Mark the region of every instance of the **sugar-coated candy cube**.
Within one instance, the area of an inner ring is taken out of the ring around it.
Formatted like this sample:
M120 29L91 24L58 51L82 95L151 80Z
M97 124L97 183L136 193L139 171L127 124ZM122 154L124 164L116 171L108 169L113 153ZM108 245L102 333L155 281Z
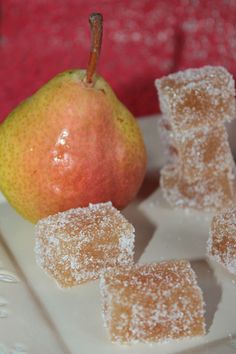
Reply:
M182 175L187 181L192 182L201 180L202 178L206 179L212 176L220 175L225 171L231 173L233 179L234 163L230 148L229 146L227 133L225 127L219 125L213 129L204 128L191 131L187 134L176 139L179 153L179 167Z
M104 322L109 331L110 337L113 342L127 343L138 342L149 342L166 341L172 339L179 339L187 337L199 336L205 334L204 306L205 307L201 291L197 284L196 277L188 261L182 260L164 261L163 262L117 269L102 275L100 282L102 301Z
M184 177L179 175L179 166L176 164L168 164L162 168L160 183L164 196L171 206L176 207L191 208L201 210L208 210L208 211L220 209L223 207L227 207L232 206L234 198L234 191L233 176L228 171L224 171L220 174L213 176L203 175L198 181L192 182L188 182Z
M61 287L70 287L91 280L99 278L100 274L108 267L127 266L133 264L134 234L134 228L117 209L112 206L111 202L90 205L88 207L73 209L50 216L39 221L36 226L36 241L35 250L37 263L44 271L56 280L57 284Z
M213 217L210 230L210 236L208 240L207 251L208 255L216 261L222 265L232 274L236 275L236 207L224 210Z
M232 77L224 68L207 66L199 69L190 69L170 75L155 81L159 92L160 104L163 114L162 119L165 123L162 128L168 127L168 146L174 146L177 152L175 159L168 159L169 164L161 170L161 185L165 197L172 206L190 207L200 209L218 209L231 206L234 199L235 167L228 141L224 122L234 119L236 115L235 94L234 82Z
M166 77L156 80L156 85L158 90L161 109L164 114L168 116L174 130L182 132L191 129L202 126L214 126L218 123L232 120L236 117L235 96L235 90L233 76L223 67L206 66L198 69L190 69L171 74Z

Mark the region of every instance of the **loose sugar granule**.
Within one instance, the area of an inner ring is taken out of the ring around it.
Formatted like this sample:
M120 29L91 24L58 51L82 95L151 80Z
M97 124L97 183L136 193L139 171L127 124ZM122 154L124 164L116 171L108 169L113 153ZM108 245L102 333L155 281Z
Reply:
M225 267L232 274L236 275L236 207L228 209L214 216L212 220L210 231L210 236L208 240L207 251L208 255L213 259Z
M44 271L56 280L57 284L61 287L70 287L90 280L99 278L100 273L108 267L127 266L133 264L134 234L134 227L126 220L123 215L109 203L91 204L85 208L81 208L73 209L50 216L39 221L36 226L36 241L35 250L37 263Z
M117 269L102 275L100 282L102 301L104 322L109 331L110 337L113 342L125 343L166 341L172 339L179 339L187 337L199 336L205 334L204 304L201 289L198 287L195 274L191 268L189 262L182 260L178 261L164 261L156 264L138 265L131 267Z

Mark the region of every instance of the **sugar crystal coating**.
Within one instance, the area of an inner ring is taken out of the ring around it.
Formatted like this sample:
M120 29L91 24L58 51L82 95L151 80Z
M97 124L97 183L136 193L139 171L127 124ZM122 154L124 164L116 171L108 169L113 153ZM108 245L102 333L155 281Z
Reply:
M233 204L234 194L233 182L234 180L231 174L226 171L216 176L204 176L199 180L194 182L190 182L185 179L183 175L180 179L178 166L174 164L168 164L162 168L160 184L165 198L169 203L173 207L191 208L199 210L213 211L222 208L222 206L230 206Z
M196 277L188 261L182 260L176 261L166 261L144 265L137 265L130 267L117 269L102 275L100 282L102 301L104 322L109 331L110 337L113 342L127 343L136 342L147 342L166 341L172 339L179 339L187 337L199 336L205 334L204 304L201 291L197 284Z
M159 125L167 152L168 164L162 169L160 183L165 197L172 206L188 207L207 210L214 210L232 206L235 195L235 167L228 141L226 130L223 123L234 119L236 115L234 82L232 77L224 68L207 66L199 69L190 69L170 75L156 81L163 117L160 121Z
M85 208L81 208L73 209L50 216L39 221L36 226L36 241L35 250L37 263L47 273L54 278L60 287L70 287L91 280L99 278L100 274L108 267L127 266L133 264L134 232L134 228L117 209L115 209L109 201L108 203L92 204Z
M227 209L219 213L213 217L210 230L210 235L208 240L207 251L208 255L213 259L225 267L232 274L236 275L236 207Z
M229 172L234 170L234 163L227 139L228 139L226 130L224 126L217 126L213 129L204 128L191 131L187 134L176 138L179 154L179 162L181 165L182 172L188 182L200 181L204 175L204 180L209 176L216 176L222 174L224 171Z
M168 119L165 115L161 115L158 119L158 128L163 145L165 155L167 159L168 160L166 161L171 163L176 161L178 156L178 152L176 144L174 140L173 132L172 128Z
M235 96L235 92L233 76L227 72L225 68L218 66L206 66L199 69L189 69L175 73L161 79L156 80L156 85L158 89L161 109L164 114L168 116L176 131L183 131L202 126L208 125L213 127L217 124L234 119L236 115Z

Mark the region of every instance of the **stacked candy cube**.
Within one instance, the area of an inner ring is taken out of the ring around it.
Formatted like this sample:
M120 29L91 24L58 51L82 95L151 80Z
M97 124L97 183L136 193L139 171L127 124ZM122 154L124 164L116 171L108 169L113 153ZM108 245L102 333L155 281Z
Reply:
M231 205L234 197L235 168L228 141L224 122L230 122L236 115L234 79L224 68L207 66L200 69L191 69L173 74L156 81L162 112L165 120L168 124L169 133L167 143L172 151L175 146L177 158L171 160L161 171L161 185L167 201L173 206L189 207L207 210L216 209Z

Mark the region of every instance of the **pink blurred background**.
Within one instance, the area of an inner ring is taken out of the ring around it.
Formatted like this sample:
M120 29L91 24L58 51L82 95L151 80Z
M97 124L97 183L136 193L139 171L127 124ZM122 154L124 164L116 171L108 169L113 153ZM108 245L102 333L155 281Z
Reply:
M154 86L154 79L183 68L201 66L205 64L212 64L223 65L236 76L236 0L223 0L178 0L113 0L107 1L76 0L1 0L0 63L0 122L11 109L22 100L31 94L49 79L59 72L69 68L82 68L86 67L90 45L90 35L88 21L88 17L91 12L101 12L104 17L104 32L102 49L98 72L108 80L120 98L137 117L155 113L159 111L156 93Z

